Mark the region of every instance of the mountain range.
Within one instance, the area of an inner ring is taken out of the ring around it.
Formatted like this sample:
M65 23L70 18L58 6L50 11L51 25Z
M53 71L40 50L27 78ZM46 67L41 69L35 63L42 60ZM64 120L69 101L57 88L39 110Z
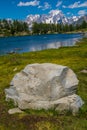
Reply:
M44 23L51 24L49 23L53 24L51 23L55 24L59 23L59 24L63 23L61 24L73 24L77 23L81 24L84 19L87 23L87 16L82 16L84 17L79 16L75 16L69 17L69 18L64 15L62 11L58 10L52 10L47 14L38 15L40 14L30 15L28 15L25 21L28 23L29 27L32 27L32 25L34 22L39 23Z

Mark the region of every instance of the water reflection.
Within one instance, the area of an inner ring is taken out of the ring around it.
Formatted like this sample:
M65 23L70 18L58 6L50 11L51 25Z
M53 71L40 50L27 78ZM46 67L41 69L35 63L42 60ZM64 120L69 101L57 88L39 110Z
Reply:
M61 46L61 42L56 42L58 43L51 43L39 46L33 46L28 50L32 51L35 51L48 49L55 48L59 48Z
M15 51L19 53L33 51L37 51L47 49L49 49L54 48L52 49L58 48L64 46L73 46L76 42L79 39L83 37L81 34L53 34L49 35L44 35L30 36L16 37L12 37L0 38L0 55L3 54L7 54L8 51L8 53L11 52L15 52Z
M36 45L30 47L29 50L30 51L38 51L48 49L55 49L59 48L63 46L73 46L76 42L78 39L77 38L73 38L75 39L68 40L57 42L45 44L38 45L34 46Z

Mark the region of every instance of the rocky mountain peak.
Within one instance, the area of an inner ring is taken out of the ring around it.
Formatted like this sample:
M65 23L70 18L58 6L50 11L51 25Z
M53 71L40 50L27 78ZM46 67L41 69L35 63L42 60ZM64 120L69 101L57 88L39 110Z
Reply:
M69 17L69 18L65 16L61 10L52 10L47 14L40 14L42 15L37 14L33 15L28 15L26 19L27 24L28 22L29 27L33 27L32 26L34 22L38 23L42 23L51 24L49 23L55 24L59 23L59 24L63 23L64 24L72 24L76 22L77 22L80 17L76 16Z

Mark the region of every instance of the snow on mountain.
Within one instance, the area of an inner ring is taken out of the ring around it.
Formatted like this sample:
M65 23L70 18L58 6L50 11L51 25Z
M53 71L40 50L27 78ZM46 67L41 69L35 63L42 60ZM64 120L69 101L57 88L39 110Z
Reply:
M35 15L28 15L26 19L27 24L28 22L29 27L32 27L32 25L34 22L41 23L48 23L46 24L54 23L55 24L60 23L67 24L71 24L79 19L77 18L79 17L73 16L72 18L68 18L64 15L62 11L58 10L51 10L48 14L44 14L40 15L39 14Z
M77 16L73 16L72 18L73 22L74 22L78 21L78 17Z
M49 17L47 17L52 19L52 22L50 23L57 23L55 24L60 23L66 24L68 22L67 19L62 12L63 11L57 10L51 10L49 13Z
M73 17L68 18L68 22L69 24L73 24L73 23L77 22L80 17L78 16L79 17L75 16L71 16Z
M79 20L74 23L76 24L82 24L83 21L87 22L87 15L81 17L78 19Z
M26 21L30 27L31 27L34 22L35 22L39 23L40 15L36 14L37 15L28 15L26 19Z

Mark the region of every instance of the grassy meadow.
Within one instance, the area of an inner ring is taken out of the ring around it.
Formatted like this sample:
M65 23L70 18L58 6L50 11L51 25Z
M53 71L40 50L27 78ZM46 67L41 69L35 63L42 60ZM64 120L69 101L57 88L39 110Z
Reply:
M58 49L50 49L36 52L32 52L20 54L14 54L10 55L0 56L0 130L87 130L87 73L82 73L81 71L85 69L86 71L87 69L87 40L85 37L74 46L72 47L62 47ZM58 64L67 66L69 67L76 73L79 80L78 91L77 89L77 94L81 96L85 103L76 116L74 116L69 112L64 112L62 113L56 112L53 110L47 110L49 111L41 110L25 110L25 112L24 113L18 114L9 115L8 112L9 109L14 107L13 103L11 102L6 102L5 100L5 96L4 89L9 87L10 82L15 74L24 68L27 64L38 63L45 63L45 62Z

